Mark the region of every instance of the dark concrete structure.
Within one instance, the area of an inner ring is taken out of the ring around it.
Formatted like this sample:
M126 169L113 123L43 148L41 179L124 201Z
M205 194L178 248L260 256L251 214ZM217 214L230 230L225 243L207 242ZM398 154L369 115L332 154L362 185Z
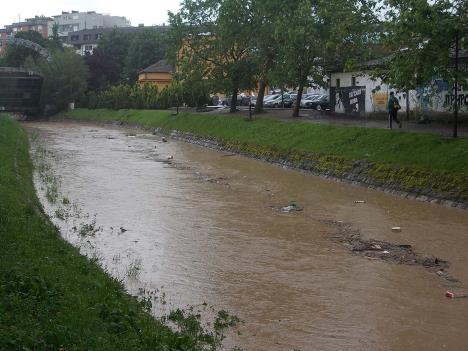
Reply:
M40 112L40 100L43 77L38 73L19 68L5 67L0 67L0 111L16 112L28 114L35 114Z

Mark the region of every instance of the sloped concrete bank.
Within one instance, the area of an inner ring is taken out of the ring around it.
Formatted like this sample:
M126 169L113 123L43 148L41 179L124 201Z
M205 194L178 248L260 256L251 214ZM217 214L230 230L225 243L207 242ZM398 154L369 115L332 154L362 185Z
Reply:
M405 167L397 167L360 160L348 160L341 157L311 153L284 150L231 141L222 141L173 130L169 135L174 139L221 151L234 153L284 167L304 171L323 178L363 186L423 202L428 202L461 209L468 209L468 176L450 174L446 172L432 172ZM164 133L158 127L153 133Z

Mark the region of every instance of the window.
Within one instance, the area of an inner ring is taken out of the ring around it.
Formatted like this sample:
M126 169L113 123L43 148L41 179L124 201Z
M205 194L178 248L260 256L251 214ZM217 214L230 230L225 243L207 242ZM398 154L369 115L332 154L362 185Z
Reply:
M336 80L336 87L339 88L340 86L340 80L338 77Z
M356 86L356 78L357 77L353 76L351 78L351 86Z
M85 45L85 51L87 51L91 52L93 50L93 46L91 45Z
M101 39L102 35L103 34L98 33L100 34L96 34L95 36L95 40L97 40Z
M72 35L70 38L71 41L78 41L79 40L79 36L77 35Z
M91 39L91 34L86 34L83 36L83 40L86 41L90 41Z

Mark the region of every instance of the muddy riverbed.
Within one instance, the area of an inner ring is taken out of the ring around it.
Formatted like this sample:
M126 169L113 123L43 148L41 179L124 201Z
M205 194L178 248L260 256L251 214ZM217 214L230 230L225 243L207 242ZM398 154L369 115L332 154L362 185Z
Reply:
M413 201L356 186L330 181L238 156L219 152L147 134L140 131L73 123L43 123L24 124L32 135L33 149L43 151L35 163L48 163L51 167L43 167L50 177L36 175L35 182L42 203L65 239L80 247L116 277L123 280L132 295L155 290L154 311L155 316L177 307L198 306L205 302L217 309L226 309L242 319L241 334L228 335L227 347L238 345L248 350L260 351L291 350L463 350L468 348L468 299L449 299L444 296L446 290L465 292L468 286L468 215L466 211ZM403 253L420 264L400 264L398 259L381 259L396 246ZM439 267L425 267L426 257L444 263ZM281 212L292 202L299 204L301 211ZM50 178L55 178L55 187L50 186ZM356 237L361 248L355 251ZM392 227L400 227L402 231L392 231Z

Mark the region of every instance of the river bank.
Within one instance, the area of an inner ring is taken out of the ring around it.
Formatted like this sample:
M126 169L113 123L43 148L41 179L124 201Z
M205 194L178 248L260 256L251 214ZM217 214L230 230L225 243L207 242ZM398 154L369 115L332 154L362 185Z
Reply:
M0 115L0 236L2 244L0 250L0 350L36 349L47 350L81 350L85 349L118 350L162 349L167 350L200 350L210 339L199 330L200 334L189 336L183 332L175 332L161 321L153 319L147 312L148 304L137 300L126 293L121 283L108 275L93 260L81 255L79 249L71 245L61 238L57 229L44 214L42 207L36 195L32 179L33 167L30 159L28 137L18 123L4 115ZM173 321L183 323L184 314L180 312Z
M136 126L169 134L178 139L208 147L232 152L288 167L302 170L331 179L357 184L413 199L466 209L468 204L468 138L451 139L428 134L400 132L379 129L342 127L304 123L290 123L259 118L253 121L225 116L183 113L175 116L172 111L99 110L78 109L58 116L59 118L108 123L112 122Z

